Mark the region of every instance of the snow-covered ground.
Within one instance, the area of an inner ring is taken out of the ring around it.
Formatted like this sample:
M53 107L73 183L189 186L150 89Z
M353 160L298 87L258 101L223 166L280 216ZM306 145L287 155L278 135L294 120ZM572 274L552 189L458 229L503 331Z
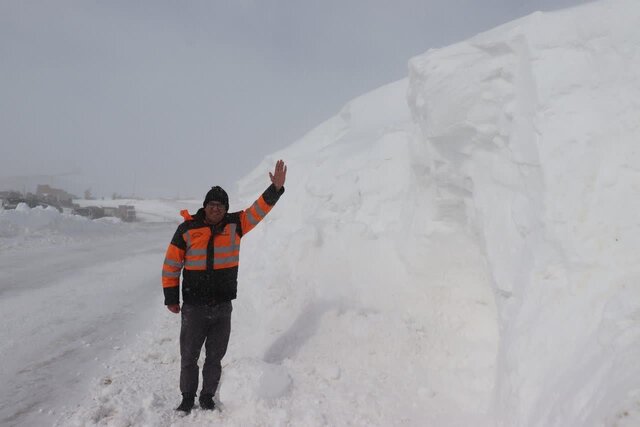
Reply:
M130 225L90 220L60 213L52 208L29 208L22 204L16 211L0 211L0 309L4 324L0 331L0 353L2 361L0 369L0 425L52 425L59 407L83 400L91 380L138 330L148 328L152 306L147 301L157 286L157 259L163 256L163 228L149 224Z
M144 223L131 224L89 221L41 209L0 212L0 307L5 322L0 349L0 423L9 425L112 426L280 425L543 426L640 426L640 227L637 219L640 161L636 140L640 125L640 4L631 0L607 0L560 12L531 15L447 48L433 50L411 60L408 78L378 89L350 102L335 116L286 149L269 157L231 191L232 210L248 206L268 184L268 172L279 157L289 164L285 195L263 223L243 239L238 299L234 303L232 335L218 397L224 410L177 416L179 363L178 346L179 317L162 307L160 267L181 208L197 209L198 201L132 201Z

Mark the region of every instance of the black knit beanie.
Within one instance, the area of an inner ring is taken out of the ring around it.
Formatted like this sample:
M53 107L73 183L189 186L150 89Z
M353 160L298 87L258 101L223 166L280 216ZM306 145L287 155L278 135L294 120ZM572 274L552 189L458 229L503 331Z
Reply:
M207 205L208 202L213 201L220 202L225 206L225 210L228 211L229 207L229 201L228 196L224 189L218 186L213 186L206 195L203 203L203 207Z

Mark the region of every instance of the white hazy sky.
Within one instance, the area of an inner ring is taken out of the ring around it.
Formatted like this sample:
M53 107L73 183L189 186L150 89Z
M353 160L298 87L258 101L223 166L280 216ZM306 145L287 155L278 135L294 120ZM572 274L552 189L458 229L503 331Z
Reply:
M293 0L166 1L162 0L66 1L0 0L0 185L16 181L15 177L39 175L38 181L64 187L79 195L88 187L97 196L109 196L114 192L152 197L202 197L211 185L222 185L232 191L234 183L257 165L265 156L288 145L334 114L349 100L382 85L407 76L407 59L434 47L442 47L537 10L550 11L587 2L583 0L342 0L307 1Z

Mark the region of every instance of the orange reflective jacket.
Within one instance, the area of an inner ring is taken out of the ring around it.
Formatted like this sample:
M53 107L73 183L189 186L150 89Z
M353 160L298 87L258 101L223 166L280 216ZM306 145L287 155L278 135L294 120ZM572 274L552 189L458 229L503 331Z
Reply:
M180 214L186 219L177 229L167 250L162 271L162 282L166 305L179 304L179 288L181 272L183 277L182 284L183 302L196 305L213 304L217 302L228 301L236 298L237 290L237 279L241 238L258 224L272 208L284 191L284 187L278 192L272 184L249 208L239 212L227 213L222 221L214 226L204 223L205 214L202 208L193 216L184 209Z

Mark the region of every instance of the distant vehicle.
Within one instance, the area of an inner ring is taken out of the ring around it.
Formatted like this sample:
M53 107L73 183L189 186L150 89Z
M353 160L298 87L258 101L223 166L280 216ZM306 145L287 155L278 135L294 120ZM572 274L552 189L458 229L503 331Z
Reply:
M119 205L118 207L118 211L117 216L126 222L132 222L136 221L136 216L135 207L131 205Z
M102 207L94 206L88 206L86 207L81 207L75 208L72 212L73 214L83 216L92 219L96 219L104 217L105 215L104 209Z
M83 216L92 219L96 219L106 217L115 217L120 219L125 222L132 222L136 221L136 214L135 207L131 205L120 205L117 207L92 206L80 207L76 205L72 212L72 214Z
M63 211L61 207L50 203L46 203L35 199L28 199L21 197L7 197L9 198L2 199L0 205L3 209L7 210L16 209L20 203L25 203L31 208L39 206L45 208L50 206L53 207L62 213Z
M26 203L26 200L22 198L18 197L7 197L2 200L2 205L5 210L15 209L19 203Z

